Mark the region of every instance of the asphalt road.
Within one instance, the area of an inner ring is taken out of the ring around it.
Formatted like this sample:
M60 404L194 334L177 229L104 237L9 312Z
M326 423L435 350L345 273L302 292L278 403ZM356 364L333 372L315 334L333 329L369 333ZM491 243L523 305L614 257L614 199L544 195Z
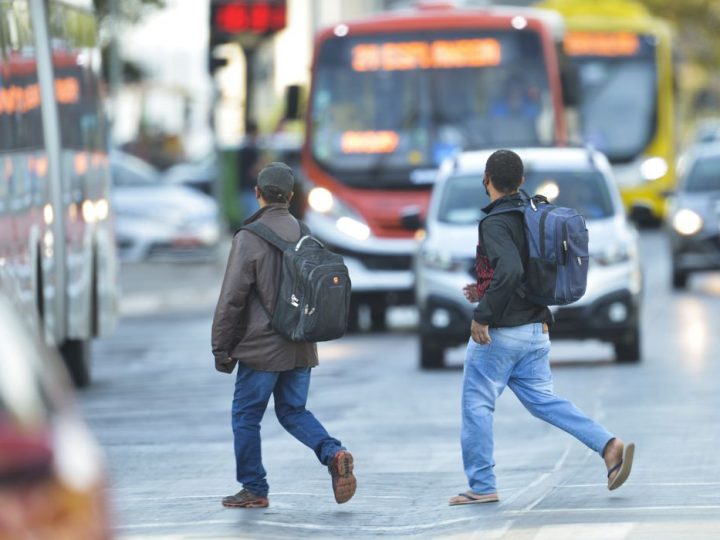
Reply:
M353 501L339 507L333 500L328 473L311 452L284 432L269 410L262 428L264 461L269 474L271 507L263 510L229 510L220 505L221 496L236 492L229 414L234 378L214 371L209 346L212 305L221 277L223 264L190 267L144 266L125 269L125 316L114 336L95 345L94 385L79 396L86 415L106 453L119 538L314 538L425 537L532 540L720 539L720 413L720 273L693 277L685 294L670 291L667 248L660 232L643 233L642 248L646 278L643 330L644 360L638 365L615 365L610 347L591 343L553 343L555 388L624 439L638 444L632 477L619 491L607 492L602 460L568 435L528 415L509 390L499 401L495 421L497 473L501 503L493 505L448 508L446 499L466 488L459 447L461 369L424 372L417 370L417 348L412 330L401 327L413 316L395 314L402 326L391 333L356 335L320 347L321 366L314 371L309 408L355 455L359 488ZM459 365L464 351L453 351L450 358Z

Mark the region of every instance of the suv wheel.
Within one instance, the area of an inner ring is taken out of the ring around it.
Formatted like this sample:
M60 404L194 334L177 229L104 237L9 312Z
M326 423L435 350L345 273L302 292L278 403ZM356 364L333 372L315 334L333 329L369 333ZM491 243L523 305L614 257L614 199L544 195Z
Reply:
M629 334L625 341L617 342L614 344L614 348L617 362L624 363L636 363L640 361L641 357L641 344L639 328L634 328Z
M420 336L420 367L423 369L436 369L444 367L444 354L445 350L442 344L425 336Z
M673 289L677 290L681 290L685 289L687 285L688 275L687 273L673 268L672 279L672 283Z
M79 388L88 386L91 380L90 373L90 348L88 340L76 340L72 339L65 342L58 348L63 358L74 385Z

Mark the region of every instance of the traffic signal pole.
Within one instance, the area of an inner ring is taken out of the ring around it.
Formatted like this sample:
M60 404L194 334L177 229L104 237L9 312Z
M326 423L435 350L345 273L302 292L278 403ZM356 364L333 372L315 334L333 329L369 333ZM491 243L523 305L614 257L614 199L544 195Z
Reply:
M245 62L245 98L243 118L244 120L244 127L246 131L250 120L256 121L254 114L254 97L253 93L254 85L254 71L257 48L254 44L253 46L242 46Z

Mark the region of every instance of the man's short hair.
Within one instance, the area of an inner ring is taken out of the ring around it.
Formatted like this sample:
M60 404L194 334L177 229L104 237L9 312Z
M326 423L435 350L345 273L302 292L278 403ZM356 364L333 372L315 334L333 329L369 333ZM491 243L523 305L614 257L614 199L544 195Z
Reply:
M491 154L486 163L485 173L496 190L505 194L516 193L521 185L524 173L524 167L520 156L511 150L501 149Z

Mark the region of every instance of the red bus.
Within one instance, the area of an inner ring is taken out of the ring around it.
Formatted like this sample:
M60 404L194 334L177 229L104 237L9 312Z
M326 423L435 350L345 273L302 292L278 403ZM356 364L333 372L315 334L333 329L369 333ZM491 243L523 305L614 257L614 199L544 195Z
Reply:
M321 31L315 40L310 100L302 159L303 172L308 183L308 207L304 217L315 234L334 250L344 255L353 281L353 324L362 305L368 306L372 327L383 328L387 305L412 303L414 282L412 268L416 232L402 216L418 212L424 215L438 166L446 158L463 149L549 145L565 142L567 135L558 44L563 32L562 19L552 12L519 8L458 9L449 7L430 7L384 13L364 20L344 23Z

